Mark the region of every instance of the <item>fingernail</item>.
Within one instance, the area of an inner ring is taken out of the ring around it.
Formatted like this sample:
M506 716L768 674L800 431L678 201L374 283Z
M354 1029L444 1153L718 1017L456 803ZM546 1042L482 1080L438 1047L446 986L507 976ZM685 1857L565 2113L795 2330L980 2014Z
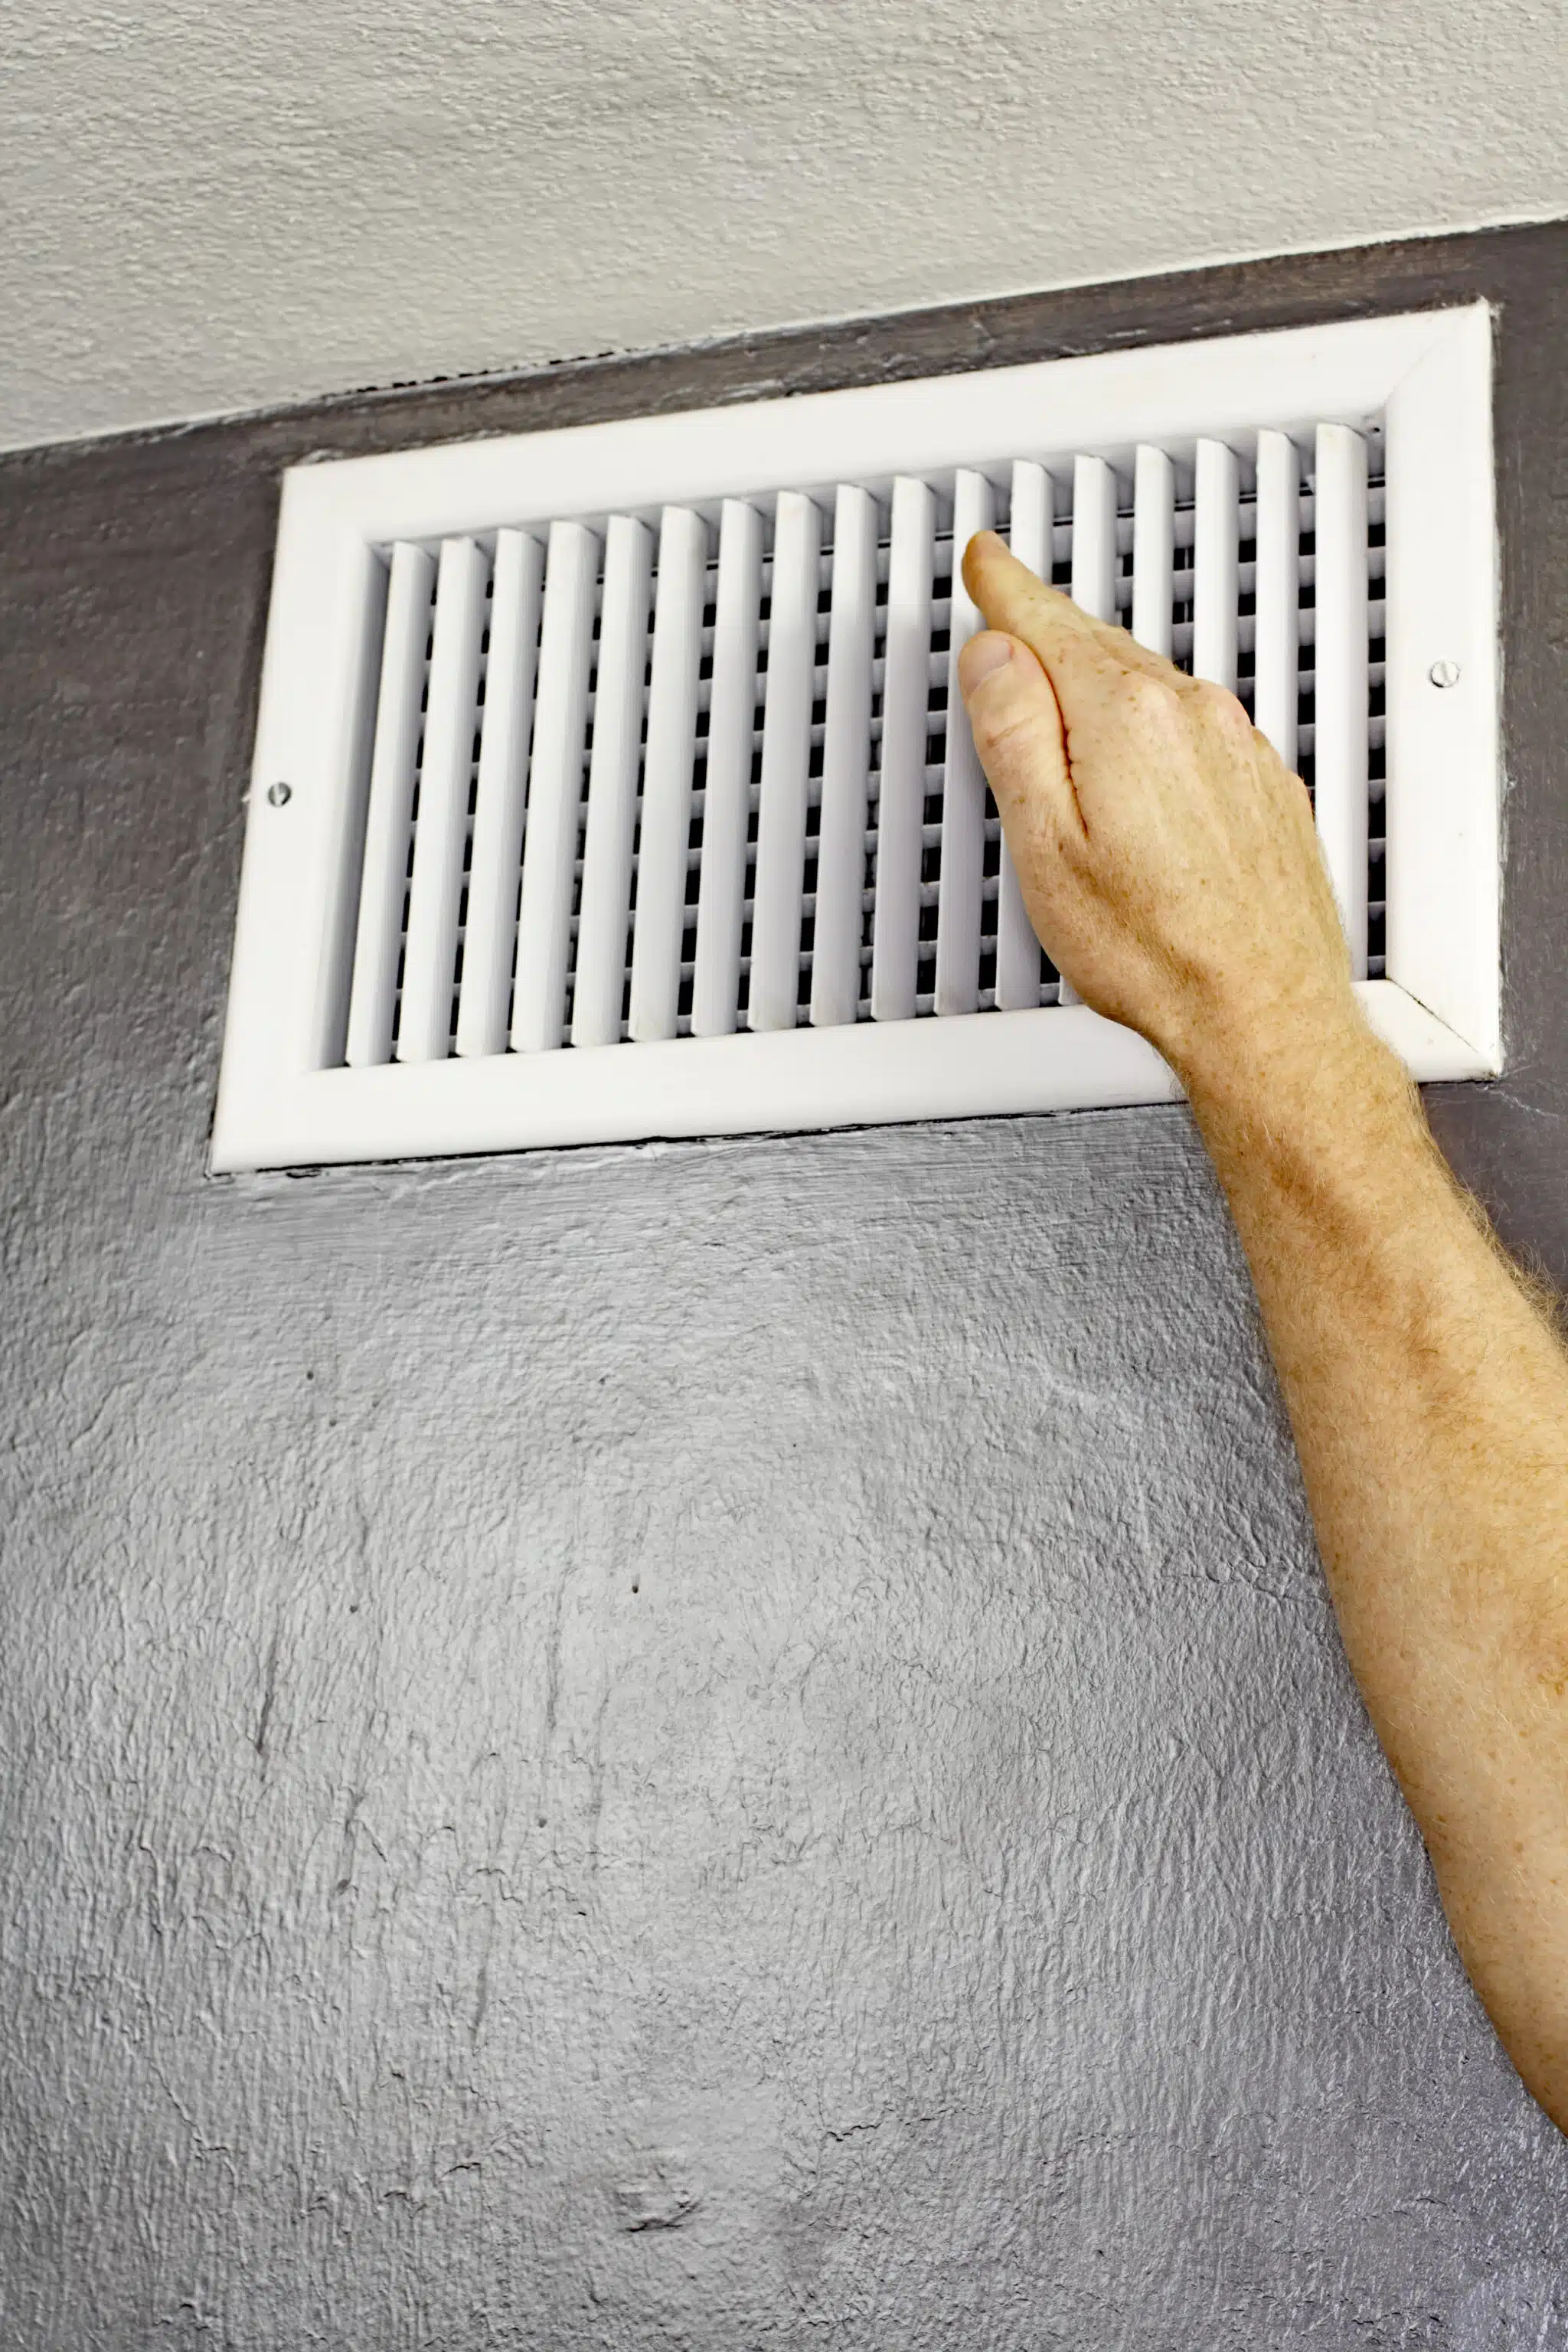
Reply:
M961 688L966 697L974 692L983 681L1006 665L1013 656L1012 641L1000 632L984 632L971 639L961 653L959 665Z

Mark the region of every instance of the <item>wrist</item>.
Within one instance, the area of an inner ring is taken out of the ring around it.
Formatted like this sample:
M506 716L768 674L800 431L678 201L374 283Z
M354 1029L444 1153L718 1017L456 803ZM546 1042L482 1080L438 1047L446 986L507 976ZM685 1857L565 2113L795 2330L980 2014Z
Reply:
M1191 1048L1171 1057L1201 1129L1212 1144L1240 1131L1254 1139L1299 1137L1308 1148L1342 1155L1374 1128L1385 1150L1390 1135L1406 1129L1413 1139L1425 1141L1425 1125L1416 1096L1403 1065L1371 1030L1348 983L1319 993L1249 1008L1246 1020L1204 1025Z

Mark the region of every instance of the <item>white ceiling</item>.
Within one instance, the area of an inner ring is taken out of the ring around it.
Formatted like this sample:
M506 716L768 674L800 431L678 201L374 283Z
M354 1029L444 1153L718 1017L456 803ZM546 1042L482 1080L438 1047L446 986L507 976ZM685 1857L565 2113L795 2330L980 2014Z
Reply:
M14 446L344 390L668 343L761 326L1171 268L1205 259L1568 212L1568 46L1563 5L1520 0L13 0L5 14L0 257L0 446Z

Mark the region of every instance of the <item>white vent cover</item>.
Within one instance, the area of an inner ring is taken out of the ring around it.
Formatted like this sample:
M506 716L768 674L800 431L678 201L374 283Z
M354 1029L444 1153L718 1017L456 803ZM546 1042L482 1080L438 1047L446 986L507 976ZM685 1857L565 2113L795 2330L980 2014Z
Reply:
M1170 1097L1175 1082L1143 1041L1072 1002L1034 942L952 682L956 651L977 623L952 563L971 532L994 522L1031 565L1201 675L1230 684L1310 784L1369 1014L1420 1076L1472 1076L1499 1067L1495 600L1488 313L1480 307L1028 366L301 467L286 478L213 1158L219 1170L1126 1103Z

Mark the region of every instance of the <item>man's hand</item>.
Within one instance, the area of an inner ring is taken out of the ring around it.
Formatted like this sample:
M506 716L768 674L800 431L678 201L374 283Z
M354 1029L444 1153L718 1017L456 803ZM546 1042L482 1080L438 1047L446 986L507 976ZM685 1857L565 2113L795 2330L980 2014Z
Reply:
M1526 2083L1555 2121L1568 2129L1568 1364L1543 1305L1514 1272L1439 1159L1406 1076L1362 1019L1305 793L1226 692L1191 680L1039 583L990 533L968 546L964 579L991 627L963 652L960 678L1029 909L1053 959L1089 1003L1148 1035L1181 1076L1240 1232L1297 1441L1320 1548L1351 1665L1427 1846L1459 1953Z
M965 584L990 625L963 649L958 668L977 749L998 805L1029 912L1052 959L1089 1006L1145 1034L1185 1080L1196 1075L1194 1056L1257 1055L1292 1024L1354 1021L1349 960L1306 793L1228 691L1194 680L1116 628L1097 622L1017 562L993 531L971 540L963 562Z

